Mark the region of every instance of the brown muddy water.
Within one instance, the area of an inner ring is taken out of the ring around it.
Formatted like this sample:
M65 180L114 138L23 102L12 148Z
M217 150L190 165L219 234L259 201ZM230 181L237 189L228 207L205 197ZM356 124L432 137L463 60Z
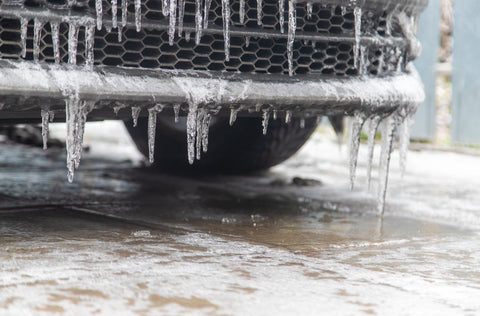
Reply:
M339 151L331 136L319 133L293 158L267 173L240 177L198 177L194 179L157 173L140 166L138 155L126 138L112 141L125 132L118 124L86 126L91 150L84 157L73 184L67 184L64 150L52 148L47 151L3 142L0 146L0 315L91 315L157 315L161 314L226 315L344 315L359 314L432 315L479 314L480 307L480 157L425 151L410 152L406 177L401 179L394 160L385 217L379 218L375 213L375 194L364 188L365 160L360 155L357 190L349 191L346 153ZM300 181L294 177L319 181Z

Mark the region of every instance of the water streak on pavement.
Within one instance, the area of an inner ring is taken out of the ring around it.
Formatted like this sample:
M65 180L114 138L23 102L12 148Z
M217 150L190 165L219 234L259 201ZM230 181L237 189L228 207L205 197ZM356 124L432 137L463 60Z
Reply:
M382 220L376 216L374 196L361 188L349 193L346 161L331 141L323 141L324 135L317 136L293 159L267 173L241 177L202 177L194 179L156 173L138 166L136 156L127 151L98 154L92 140L92 151L85 156L73 184L66 183L63 149L52 149L48 151L5 143L0 146L0 314L12 315L65 314L139 315L156 314L299 314L303 315L334 314L473 314L480 309L480 242L480 180L470 175L480 158L447 153L411 152L409 169L403 181L393 171L386 214ZM359 183L365 182L365 162L359 161ZM293 181L293 177L314 178L322 183ZM440 167L454 161L448 170Z

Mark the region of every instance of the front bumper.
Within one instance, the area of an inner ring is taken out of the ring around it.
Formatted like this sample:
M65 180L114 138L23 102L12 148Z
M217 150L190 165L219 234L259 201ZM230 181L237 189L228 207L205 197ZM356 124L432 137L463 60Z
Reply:
M296 111L310 115L330 115L340 113L350 115L357 111L365 113L388 113L400 107L413 108L423 101L424 96L422 84L413 67L409 66L407 72L385 77L365 76L348 78L303 76L289 77L254 74L236 74L190 71L153 70L112 67L97 67L93 70L80 66L47 64L34 64L26 62L0 61L0 120L40 118L40 109L55 111L60 109L57 118L61 118L65 105L65 100L72 97L90 101L95 110L89 115L90 119L115 118L113 109L131 106L137 106L147 108L159 104L170 106L180 104L185 108L192 102L215 111L232 108L237 109L254 110L264 106L281 111Z

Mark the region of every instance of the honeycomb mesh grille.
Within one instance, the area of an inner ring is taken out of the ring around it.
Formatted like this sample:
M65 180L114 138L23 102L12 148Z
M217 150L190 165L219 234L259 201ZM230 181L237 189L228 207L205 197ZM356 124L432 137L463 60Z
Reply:
M231 35L230 61L225 61L223 35L204 32L200 44L196 45L194 39L188 40L188 36L176 37L173 46L169 45L168 31L143 28L140 32L128 27L122 30L121 40L119 43L117 28L108 33L105 28L95 33L94 55L96 65L151 68L206 70L215 71L250 72L276 74L288 74L287 43L286 38L264 38ZM354 64L353 44L349 42L308 42L296 40L293 47L293 69L296 74L314 73L341 76L358 74ZM305 2L297 5L297 34L318 34L354 36L354 16L352 10L334 6L326 6L314 4L311 17L307 16ZM264 0L262 23L261 27L257 23L256 0L249 0L246 6L245 23L239 23L239 1L231 2L231 15L232 27L245 30L245 35L250 30L272 30L280 33L280 19L277 0ZM21 59L20 20L0 17L0 58ZM383 48L367 49L369 63L368 71L373 74L396 69L398 58L386 58L386 64L380 57L392 50ZM363 19L368 19L368 23L362 23L362 33L385 36L386 15L363 12ZM50 26L47 22L42 30L39 60L46 62L54 62L52 40ZM161 1L157 0L142 1L142 16L145 21L157 21L166 20L162 13ZM68 60L68 25L63 22L60 26L60 58L65 64ZM213 0L209 13L209 25L222 26L221 1ZM85 63L85 29L80 27L77 55L77 64ZM195 5L194 1L186 0L184 26L193 26ZM28 24L26 60L33 60L33 20ZM111 17L111 2L104 0L104 19ZM68 5L60 0L45 0L52 6L59 7ZM92 11L95 4L94 0L84 3L83 11ZM134 14L133 0L128 7L130 17ZM120 8L116 14L120 20L121 14ZM39 5L34 0L29 5Z

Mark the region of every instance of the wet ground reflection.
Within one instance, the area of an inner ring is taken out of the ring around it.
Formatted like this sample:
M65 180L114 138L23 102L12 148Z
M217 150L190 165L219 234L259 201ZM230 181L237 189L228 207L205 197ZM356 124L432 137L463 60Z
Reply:
M394 193L390 212L381 220L375 214L371 199L363 193L342 191L330 185L331 179L338 179L336 171L307 163L312 172L304 173L304 160L293 160L273 172L245 177L205 177L193 179L155 173L145 168L135 168L131 162L115 157L101 159L91 155L86 156L73 184L66 184L63 151L46 151L2 143L0 177L0 308L1 314L130 314L141 315L162 313L173 314L308 314L330 313L339 314L421 314L430 313L469 314L480 309L478 284L480 280L479 230L474 227L449 223L434 217L402 215L402 210L411 207L411 203L399 204L396 198L406 192ZM306 175L327 182L313 186L300 186L292 183L293 175ZM431 189L418 184L417 194ZM394 192L401 185L393 185Z

